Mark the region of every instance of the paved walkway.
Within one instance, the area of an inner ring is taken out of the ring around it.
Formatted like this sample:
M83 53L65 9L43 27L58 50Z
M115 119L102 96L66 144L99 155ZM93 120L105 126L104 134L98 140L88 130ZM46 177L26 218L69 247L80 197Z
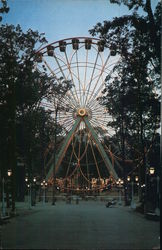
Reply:
M123 250L130 249L143 250L156 248L159 244L160 227L158 222L148 220L141 214L135 212L128 207L118 206L110 208L106 208L104 202L94 201L80 201L78 205L74 202L71 204L67 204L62 201L58 201L54 207L50 203L39 203L31 209L28 208L28 203L16 203L18 216L12 218L8 224L2 225L2 249L58 249L99 250L121 249Z

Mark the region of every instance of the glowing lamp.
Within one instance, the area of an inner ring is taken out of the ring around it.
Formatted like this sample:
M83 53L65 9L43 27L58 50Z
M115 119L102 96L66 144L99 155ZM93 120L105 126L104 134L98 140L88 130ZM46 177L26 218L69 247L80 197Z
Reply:
M154 167L150 167L149 171L151 175L153 175L155 171Z
M128 176L127 179L127 181L130 181L130 176Z
M138 182L139 179L137 175L135 178L136 183L137 182Z
M12 170L10 168L7 173L9 177L12 175Z

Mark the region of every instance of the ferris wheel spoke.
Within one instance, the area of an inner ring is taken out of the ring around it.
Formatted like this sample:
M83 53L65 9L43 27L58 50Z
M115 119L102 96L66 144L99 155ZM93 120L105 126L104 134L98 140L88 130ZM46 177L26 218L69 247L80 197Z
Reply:
M63 71L61 66L58 60L58 59L54 53L54 57L57 64L59 68L61 73L62 73L62 75L65 80L68 80L64 73L64 71ZM70 88L70 93L71 93L74 99L76 104L78 103L76 98L72 90Z
M58 83L61 84L61 80L59 79L58 78L47 62L44 58L42 59L44 63L49 70L50 72L55 78ZM69 100L67 101L73 105L71 101L71 99L67 99Z
M107 132L108 134L107 124L106 123L104 124L101 122L96 122L96 126L98 129L99 130L100 128L100 133L104 134L103 135Z
M78 106L80 103L76 89L76 86L74 81L73 76L71 69L71 68L67 55L66 51L63 53L65 53L65 57L66 59L67 65L71 78L74 88L75 94L75 97L76 95Z
M56 55L55 54L54 52L54 58L58 66L61 73L62 73L62 77L66 80L67 80L63 70L62 69L62 68Z
M83 92L85 87L84 88L84 83L85 83L83 80L83 84L80 77L80 70L78 69L83 68L85 68L85 62L83 61L79 61L78 56L79 58L78 54L78 50L74 50L76 51L72 54L70 61L70 65L71 69L73 68L77 68L77 75L73 73L74 77L75 76L79 83L79 91L80 93ZM76 59L75 62L72 61L74 56L75 55L76 55ZM84 48L84 45L80 45L82 46L78 49L80 50ZM90 67L93 67L93 63L91 64L92 66ZM87 64L89 63L87 59ZM87 56L88 58L88 54L87 52ZM80 98L81 100L81 97ZM83 103L82 104L83 106Z
M73 94L72 96L71 91L69 93L69 90L66 94L65 99L67 99L67 103L68 101L70 105L71 103L71 106L74 110L77 106L77 104L73 98Z
M98 123L105 124L107 125L108 121L106 121L106 119L100 116L96 116L96 120Z
M94 112L96 122L99 123L103 124L104 123L107 127L108 125L108 124L111 120L112 122L112 117L105 114L105 116L103 112L102 114L97 111L98 112L94 111L93 114Z
M69 124L69 121L63 121L65 122L61 125L65 126L67 132L68 131L69 132L72 128L73 124Z
M110 54L109 54L103 66L102 67L101 71L97 80L92 91L90 96L88 100L88 102L89 102L93 95L95 91L101 77L104 72L104 69L110 57Z
M47 62L44 58L42 59L44 63L49 70L50 72L55 78L59 84L61 84L61 80L59 79L58 78ZM68 102L71 103L72 105L76 105L74 104L73 104L71 99L69 97Z
M86 55L85 68L84 76L83 89L83 106L85 104L85 100L86 88L86 82L87 78L86 80L87 76L87 70L88 66L87 68L88 60L88 50L86 50Z
M66 121L68 125L70 125L74 122L73 121L72 122L70 117L68 117L62 116L64 117L59 116L58 119L58 123L63 126L67 125L66 124Z
M60 112L58 116L59 119L58 120L60 123L62 119L64 122L65 119L71 121L72 121L72 119L70 115L71 114L63 113Z
M108 131L112 129L109 128L107 129L106 123L104 127L102 122L90 121L90 122L94 128L96 131L97 129L97 133L100 134L101 132L101 128L104 135L105 137L107 135L112 136L114 131L113 130L111 134L110 132Z
M96 130L98 134L98 136L99 136L101 132L101 128L105 131L105 127L103 127L103 126L98 124L99 123L93 122L90 123L93 125L95 131ZM101 127L101 126L102 126L102 127Z
M96 102L95 101L91 109L95 115L96 114L98 113L101 114L101 110L103 115L104 110L103 112L104 109L103 106L98 106L100 105Z
M94 123L93 125L95 126L94 129L98 131L99 135L101 132L102 131L98 128L102 128L103 132L104 132L104 136L105 136L108 134L111 138L113 134L113 131L111 134L109 131L109 128L108 130L106 126L104 127L103 125L97 126L98 125ZM106 131L105 132L105 130L106 130Z
M121 60L120 58L116 59L115 59L112 63L107 65L105 68L105 70L107 70L112 67L112 69L110 70L109 70L111 75L112 71L113 73L113 69L116 64L119 64ZM115 72L114 74L117 76L118 76Z
M73 103L66 97L65 99L65 97L60 100L60 99L56 97L57 98L57 102L59 105L58 106L60 110L66 114L67 114L71 111L70 110L75 107Z
M77 67L77 71L79 86L80 100L81 105L82 107L83 103L81 92L81 88L82 90L83 88L80 78L80 74L78 62L78 54L76 50L76 59Z
M89 103L88 101L88 106L91 108L93 108L93 104L95 100L96 101L99 107L99 105L100 105L98 100L101 96L102 98L102 93L104 84L103 83L93 96L90 101Z
M88 83L88 88L86 97L85 102L85 106L87 104L87 100L91 86L92 81L95 71L98 58L99 54L99 52L97 52L97 53L94 65L90 80Z
M74 70L77 69L77 64L80 69L83 68L85 68L84 62L78 61L78 65L76 60L76 62L75 62L73 62L69 65L71 65L71 69L73 69L73 72L72 72L74 76L78 79L78 77L76 73L74 73ZM87 69L92 69L92 71L94 67L93 63L87 62ZM100 72L102 68L103 67L97 64L96 65L96 71L99 72ZM63 65L65 66L62 66L62 70L64 71L68 70L68 66L67 65ZM59 66L56 70L55 68L55 71L56 77L60 72ZM108 70L104 70L104 71L106 74L107 75L109 74L110 70L106 69ZM93 78L94 81L97 77L97 76L96 74ZM82 83L81 82L82 89L84 88Z
M54 72L45 59L46 58L42 58L43 63L44 63L50 72L55 78L58 82L59 84L60 82L60 80L59 80Z
M59 115L58 120L58 121L60 124L62 120L63 122L62 123L66 120L67 120L71 123L72 122L71 117L70 115Z
M60 103L60 100L62 104L65 104L65 106L64 106L66 111L66 109L71 109L76 107L76 104L74 103L72 97L71 99L67 93L66 96L64 96L61 100L56 97L58 99L58 103Z
M102 97L102 92L105 85L105 78L104 80L102 75L101 78L102 76L102 81L100 83L100 87L99 85L98 89L96 89L94 93L91 93L90 98L88 100L87 104L89 107L93 107L93 102L97 100L95 99L98 99L101 95ZM93 80L99 77L99 75L97 75ZM97 85L96 86L97 88Z
M102 97L102 92L103 88L105 85L105 80L102 80L102 84L100 84L100 86L97 90L94 95L92 93L91 96L89 99L88 105L91 107L93 105L93 101L96 100L96 96L98 99L101 95ZM112 75L113 71L113 69L111 69L108 74L110 77ZM114 63L111 65L115 65L115 63ZM106 70L108 68L107 66Z
M64 118L60 119L58 119L59 124L61 124L65 126L65 125L69 125L70 127L71 123L71 119L63 117ZM61 121L62 120L62 123Z

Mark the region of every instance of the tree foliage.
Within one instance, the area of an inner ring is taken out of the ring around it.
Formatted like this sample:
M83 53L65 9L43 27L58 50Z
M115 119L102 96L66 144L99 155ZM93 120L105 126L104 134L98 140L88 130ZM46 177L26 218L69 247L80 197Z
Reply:
M115 18L111 21L104 21L103 24L97 23L90 32L92 35L96 35L105 42L105 44L111 51L112 47L116 52L120 60L119 64L115 66L113 72L116 75L113 79L111 74L107 76L105 82L106 86L103 92L103 97L99 100L102 104L107 106L109 112L112 116L114 118L110 125L115 128L116 132L115 138L118 138L121 153L123 157L128 156L133 159L142 158L144 166L146 165L146 158L145 149L150 147L150 143L155 137L156 131L159 127L160 117L160 103L159 98L160 76L160 31L161 9L161 5L159 2L156 8L154 13L153 13L150 0L111 0L111 3L121 5L123 4L132 10L131 14ZM131 149L136 148L136 152ZM145 167L143 167L144 172Z
M70 83L60 79L60 84L58 84L54 77L47 75L46 71L39 71L35 64L36 50L47 42L44 36L36 31L29 29L25 34L22 30L20 26L6 25L1 25L0 28L0 139L0 164L2 177L7 175L7 169L12 169L13 185L15 185L16 172L19 171L17 167L18 158L22 159L26 166L26 170L32 179L32 174L40 174L44 175L43 164L43 158L45 150L54 133L55 126L55 122L49 111L39 105L45 99L52 100L53 96L59 95L60 102L62 97L70 87Z
M34 47L37 42L44 43L45 39L40 36L38 32L34 32L30 29L25 35L18 24L17 28L12 25L1 25L0 30L0 51L1 49L0 58L0 88L1 130L1 145L5 144L8 148L8 153L14 151L9 147L15 142L13 130L16 129L16 121L19 116L23 116L25 112L35 107L41 99L44 96L49 85L49 79L44 75L46 74L41 74L37 71L33 70L34 61L30 60L34 53ZM8 161L8 168L11 168L12 161L9 156Z
M7 5L7 1L5 0L1 0L0 5L0 23L2 20L2 14L7 13L8 13L9 9L9 7Z

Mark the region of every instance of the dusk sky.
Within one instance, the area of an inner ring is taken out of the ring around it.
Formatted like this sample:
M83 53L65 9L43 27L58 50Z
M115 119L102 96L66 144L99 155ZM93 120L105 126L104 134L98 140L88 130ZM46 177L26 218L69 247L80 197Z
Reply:
M46 39L50 42L70 37L81 36L89 36L88 30L92 28L98 22L102 22L105 20L109 20L114 17L119 16L124 14L128 14L128 10L126 7L120 6L116 4L110 4L110 0L8 0L8 4L10 8L9 14L3 16L3 23L13 24L15 25L20 24L20 25L24 31L28 30L30 28L37 30L41 33L45 33ZM158 0L152 0L152 5L156 7Z

